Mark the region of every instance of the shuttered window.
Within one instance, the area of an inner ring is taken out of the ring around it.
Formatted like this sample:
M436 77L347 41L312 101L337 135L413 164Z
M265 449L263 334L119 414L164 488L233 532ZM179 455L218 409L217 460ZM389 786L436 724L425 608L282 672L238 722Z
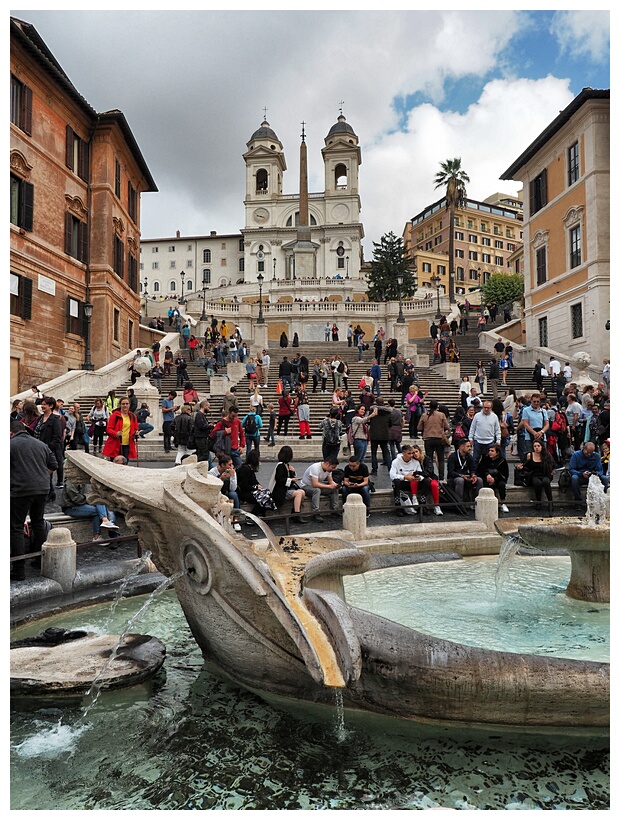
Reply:
M530 182L530 215L534 214L547 204L547 173L545 168L535 179Z
M30 320L32 316L32 300L33 284L31 279L11 272L10 277L11 281L10 310L11 315L18 316L25 320Z
M75 133L71 127L67 124L66 129L66 166L79 176L83 180L89 182L89 145Z
M25 133L31 136L32 130L32 90L16 78L15 76L11 75L11 122L19 128Z
M11 211L10 216L11 223L27 231L33 231L34 189L34 185L20 178L11 173L10 182L10 207Z
M66 253L79 261L85 263L88 261L88 243L87 224L83 222L69 212L65 213L65 253Z
M113 251L114 265L113 263L114 270L121 279L124 278L124 244L116 234L114 237L114 246Z

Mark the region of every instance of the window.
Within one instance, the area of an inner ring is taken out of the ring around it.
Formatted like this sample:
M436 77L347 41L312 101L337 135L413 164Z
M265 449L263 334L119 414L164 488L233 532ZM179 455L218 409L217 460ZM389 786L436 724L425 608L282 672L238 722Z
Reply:
M160 283L157 281L156 281L152 283L153 291L155 293L159 293L160 289Z
M138 292L139 285L139 281L137 263L137 259L130 253L128 257L129 281L129 286L134 292Z
M547 176L546 169L544 169L535 179L531 181L529 186L530 198L530 215L532 215L544 207L547 203Z
M464 233L460 231L455 231L455 239L461 241L465 240L464 239Z
M338 190L342 190L346 189L347 185L347 168L345 164L339 163L335 168L334 172L334 176L335 188Z
M481 224L480 228L481 232L488 232L488 226L486 222L481 222Z
M243 252L244 250L244 240L242 239L240 239L238 244L238 248L239 252Z
M84 304L78 300L71 297L67 297L66 306L66 323L65 332L82 336L86 336L86 319L83 308Z
M491 241L490 237L482 237L481 242L482 245L491 247Z
M547 275L546 271L547 265L547 252L546 245L536 250L536 263L537 285L541 285L545 283L547 279Z
M185 288L188 292L193 290L193 281L190 279L186 281Z
M442 237L443 236L439 235L435 237L434 242L435 246L439 245L442 241Z
M239 257L238 264L238 268L239 272L244 272L245 268L245 261L244 257Z
M191 268L193 267L193 260L187 260L186 265L186 267Z
M30 320L32 312L32 280L26 277L10 272L10 311L11 315L17 316L25 320Z
M143 271L144 269L144 263L141 262L140 265L140 270Z
M130 349L134 347L134 340L133 342L134 334L134 325L133 321L129 320L128 325L128 346Z
M492 263L491 262L491 255L486 253L483 253L482 256L482 262L488 264Z
M138 194L136 190L128 180L128 212L130 217L134 223L137 223L138 209Z
M66 127L66 166L75 173L83 180L88 182L89 178L89 144L78 136L68 124Z
M486 284L490 279L491 274L487 271L485 271L483 275L483 283Z
M478 279L478 271L475 269L470 269L469 272L469 277L470 281L477 281Z
M456 272L458 281L464 281L464 268L462 267L457 267Z
M121 168L119 160L115 158L115 194L119 199L121 195Z
M494 245L496 249L503 249L503 241L499 240L495 240L495 241Z
M32 124L32 90L17 79L15 76L11 75L11 122L27 134L31 136Z
M158 270L159 268L159 262L153 262L152 265L152 270Z
M516 247L514 243L507 243L507 249L509 252L513 252L514 251Z
M226 267L227 265L227 259L225 258L221 258L220 262L220 266L222 267Z
M152 246L151 251L153 253L158 253L158 246Z
M188 244L187 249L188 252L191 252L192 250L192 245L190 244Z
M203 250L203 263L211 263L211 251L210 249L207 249Z
M422 269L424 273L430 273L431 271L431 264L426 262L424 262L422 266Z
M124 244L120 238L116 235L114 235L113 260L113 269L121 279L124 277Z
M571 269L581 265L581 225L577 225L569 231L570 253L570 267Z
M426 242L425 245L425 250L432 250L433 244L431 239L430 241Z
M266 193L268 189L268 173L266 169L259 169L256 174L256 193Z
M458 258L464 258L464 251L461 249L455 249L455 257Z
M65 212L65 253L81 262L87 262L87 254L88 250L87 237L87 224L79 220L76 216L69 212Z
M467 226L469 230L474 229L475 227L473 220L469 219L467 221Z
M502 265L502 267L504 263L504 259L503 256L495 256L495 264L498 265Z
M203 284L207 285L211 283L211 270L209 269L203 269L202 278Z
M337 258L337 268L340 269L344 269L345 265L345 259L341 257Z
M264 272L265 268L265 264L264 260L262 261L258 261L258 272Z
M446 269L445 265L437 265L437 274L441 276L441 275L445 275L446 271Z
M176 282L175 280L171 280L171 281L169 284L169 291L173 293L176 292Z
M175 245L172 245L168 247L168 252L173 253L175 252Z
M495 235L502 235L501 229L499 226L495 225L493 229L494 236Z
M477 261L478 259L478 252L469 250L469 259L472 261Z
M176 267L176 262L177 261L174 260L170 261L170 267L171 269L175 269Z
M576 182L579 178L579 146L578 142L576 142L568 148L568 186L570 186Z
M539 346L544 347L548 347L548 328L547 317L541 317L538 321Z
M583 336L583 319L582 304L579 303L571 305L571 329L572 337L574 340Z
M470 243L474 243L477 244L478 242L478 236L474 234L469 234L469 235L468 239Z
M298 227L300 223L300 215L297 211L294 216L295 223L295 227ZM310 213L309 218L310 225L317 225L316 220L314 216ZM292 215L287 219L286 226L290 228L293 224L293 216Z
M119 310L115 308L113 314L113 340L117 342L119 341L120 312Z
M512 230L510 228L506 228L506 237L509 238L514 238Z
M33 231L34 185L12 174L11 175L10 183L11 185L11 199L10 203L11 211L11 223L26 231Z
M221 244L221 250L225 251L226 249L226 244L227 243L223 242Z

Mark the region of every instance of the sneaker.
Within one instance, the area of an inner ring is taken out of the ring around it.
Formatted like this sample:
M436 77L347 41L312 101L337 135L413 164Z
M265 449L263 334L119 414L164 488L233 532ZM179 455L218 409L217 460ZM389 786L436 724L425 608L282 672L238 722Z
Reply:
M93 534L92 541L94 542L102 540L101 536L98 534L94 535Z
M502 504L500 507L500 510L505 513L509 513L509 509L506 504Z
M313 517L314 520L319 523L323 523L324 520L322 516L318 514L314 514Z
M435 515L439 516L443 515L443 513L439 505L437 505L434 507L434 511Z
M309 519L306 517L299 515L295 515L290 518L290 521L297 524L305 524L309 523Z
M413 507L417 507L419 503L417 498L418 497L412 496L412 505Z
M62 489L64 488L64 484L62 483L58 483L54 486L56 486L56 489Z
M107 520L109 521L102 521L100 526L104 528L109 529L117 530L119 529L118 525L117 525L111 521Z

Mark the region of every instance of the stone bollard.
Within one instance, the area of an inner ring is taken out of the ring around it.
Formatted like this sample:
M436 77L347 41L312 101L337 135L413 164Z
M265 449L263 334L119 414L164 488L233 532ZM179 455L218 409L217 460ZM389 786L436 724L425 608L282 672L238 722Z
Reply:
M355 540L360 540L366 538L366 507L361 496L356 493L350 493L343 507L343 528L351 532Z
M480 490L476 499L475 510L475 519L484 524L488 531L495 532L495 522L498 518L498 501L493 490L487 487Z
M72 538L70 529L63 527L57 527L50 530L46 541L42 546L43 553L41 575L55 581L59 584L64 592L71 592L76 575L76 543Z

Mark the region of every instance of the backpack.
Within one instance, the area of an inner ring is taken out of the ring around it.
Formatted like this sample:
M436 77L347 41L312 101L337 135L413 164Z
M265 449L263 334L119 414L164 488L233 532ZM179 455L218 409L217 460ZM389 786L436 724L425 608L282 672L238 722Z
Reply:
M558 482L558 487L561 493L567 493L571 485L571 475L569 469L564 469L559 473Z
M257 431L257 427L255 414L251 413L247 417L244 424L244 428L246 435L252 436L256 435Z
M334 446L340 443L339 424L337 421L330 421L327 426L325 434L325 443L331 446Z
M554 420L551 425L551 431L559 433L565 433L567 429L567 420L566 416L562 411L556 410L555 416Z

